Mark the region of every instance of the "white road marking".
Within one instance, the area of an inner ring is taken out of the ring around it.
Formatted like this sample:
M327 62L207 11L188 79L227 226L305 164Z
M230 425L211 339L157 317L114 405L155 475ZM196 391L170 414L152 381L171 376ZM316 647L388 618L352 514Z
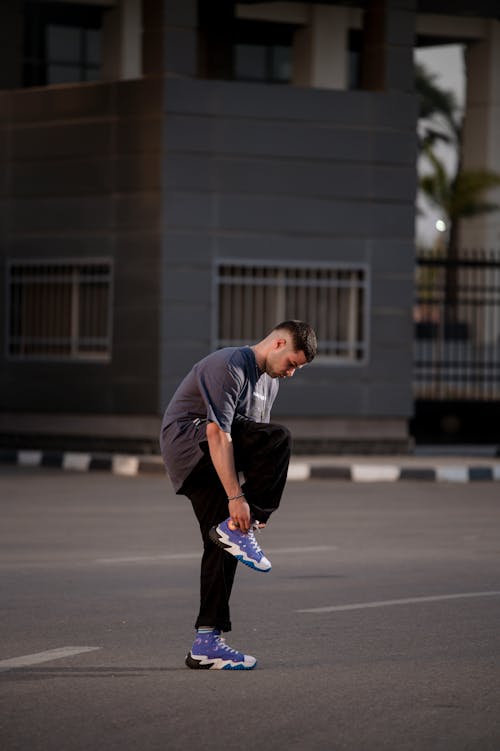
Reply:
M338 546L331 545L333 546L320 546L300 547L296 547L270 548L265 547L265 552L272 555L279 554L309 553L326 552L337 550Z
M72 656L101 649L101 647L62 647L38 653L30 654L0 661L0 672L4 672L13 669L26 667Z
M143 563L169 561L195 559L200 559L202 554L201 550L195 554L190 552L173 554L162 554L146 556L129 556L105 558L96 559L93 563L102 564L140 563Z
M97 559L93 563L100 564L142 563L183 560L194 559L201 560L202 550L198 552L175 553L169 554L162 554L146 556L130 556L103 558ZM264 552L271 555L288 554L300 554L328 552L337 549L337 546L316 546L312 547L303 547L265 548Z
M294 612L319 614L344 611L348 611L391 606L400 605L442 601L458 599L476 598L483 597L500 596L500 591L486 591L484 592L473 592L410 598L399 599L342 605L303 609L298 610Z

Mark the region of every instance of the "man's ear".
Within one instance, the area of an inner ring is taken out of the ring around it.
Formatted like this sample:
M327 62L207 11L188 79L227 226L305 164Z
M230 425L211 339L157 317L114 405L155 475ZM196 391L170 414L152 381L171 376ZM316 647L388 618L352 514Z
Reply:
M274 348L277 349L281 349L287 346L287 341L284 337L280 337L275 340L274 344Z

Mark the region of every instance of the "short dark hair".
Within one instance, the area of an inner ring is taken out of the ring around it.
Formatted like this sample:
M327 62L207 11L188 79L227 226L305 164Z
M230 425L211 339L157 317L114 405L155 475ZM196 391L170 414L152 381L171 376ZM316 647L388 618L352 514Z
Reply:
M314 358L317 352L317 337L311 325L303 321L297 320L288 320L277 324L273 330L285 329L291 333L295 352L303 352L307 362L311 362Z

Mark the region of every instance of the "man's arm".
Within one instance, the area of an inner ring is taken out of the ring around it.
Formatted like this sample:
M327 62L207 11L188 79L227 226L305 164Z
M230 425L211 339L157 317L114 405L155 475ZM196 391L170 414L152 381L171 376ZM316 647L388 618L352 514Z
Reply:
M233 446L230 433L223 432L215 422L209 422L206 429L206 433L211 459L228 498L241 495L242 492L235 466ZM250 509L244 497L229 501L229 514L232 520L243 532L247 532L250 527L251 520Z

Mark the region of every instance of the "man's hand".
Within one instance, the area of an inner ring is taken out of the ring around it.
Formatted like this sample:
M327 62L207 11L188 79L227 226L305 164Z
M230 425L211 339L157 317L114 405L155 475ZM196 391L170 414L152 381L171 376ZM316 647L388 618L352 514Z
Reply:
M251 519L250 508L244 497L237 499L231 500L228 505L229 510L229 514L234 525L239 528L242 532L246 533L250 529L251 523Z

